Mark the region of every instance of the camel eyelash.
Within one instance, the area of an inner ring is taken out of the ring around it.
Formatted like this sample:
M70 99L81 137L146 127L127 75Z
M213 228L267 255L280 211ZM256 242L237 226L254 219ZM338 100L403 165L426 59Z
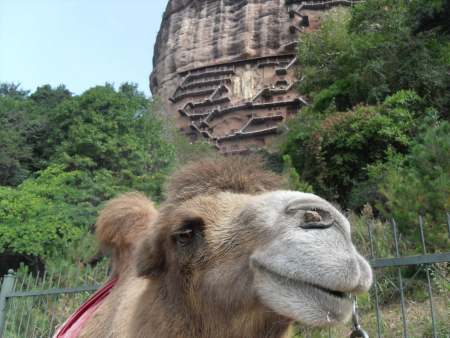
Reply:
M195 235L194 231L191 229L185 229L174 232L172 235L172 238L174 242L178 244L178 245L185 246L189 245L192 241Z
M193 233L193 230L191 229L183 229L181 230L175 231L173 234L173 236L180 236L189 235Z
M202 231L204 227L204 221L200 218L192 218L194 219L189 219L185 221L183 225L177 230L173 232L172 237L175 242L182 245L186 245L190 243L194 238L198 234Z

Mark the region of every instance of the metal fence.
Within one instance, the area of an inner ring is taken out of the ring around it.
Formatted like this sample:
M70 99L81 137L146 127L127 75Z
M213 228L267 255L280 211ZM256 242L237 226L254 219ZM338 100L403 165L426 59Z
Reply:
M414 248L405 246L405 251L421 252L422 254L402 255L401 236L396 222L393 218L390 223L391 229L384 227L383 231L390 230L391 236L374 237L374 227L372 222L368 223L369 254L371 266L374 270L374 284L371 291L373 308L375 313L375 325L368 324L371 329L370 336L383 337L417 337L450 338L450 275L449 271L450 253L450 214L446 214L447 221L446 228L434 229L435 233L441 233L444 240L440 244L443 252L428 253L424 218L419 216L416 225L410 225L409 231L413 236L415 232L419 241L411 242L419 245ZM394 257L384 258L377 258L375 244L388 240L392 237ZM382 305L390 302L386 315L395 326L390 325L383 317ZM434 247L438 244L428 240ZM389 309L395 313L389 313Z
M100 264L95 267L68 267L53 271L49 269L41 275L24 272L15 273L11 270L1 281L0 302L0 338L33 338L52 337L57 326L62 323L107 279L108 271L107 264Z
M389 225L369 219L363 240L355 240L369 259L374 271L374 285L369 295L359 299L361 323L371 337L417 337L450 338L450 249L448 245L450 237L450 214L447 214L447 224L441 228L445 238L440 252L427 253L427 244L426 227L423 217L418 217L417 228L418 241L412 241L420 246L412 248L404 244L406 242L394 219ZM107 279L107 263L91 268L78 268L68 267L53 273L50 268L42 276L23 273L14 274L11 270L0 282L0 338L18 338L51 337L56 327L62 323L81 305L83 301ZM348 326L321 331L302 330L296 337L341 337L348 336ZM410 234L413 227L409 227ZM441 231L434 229L434 233Z

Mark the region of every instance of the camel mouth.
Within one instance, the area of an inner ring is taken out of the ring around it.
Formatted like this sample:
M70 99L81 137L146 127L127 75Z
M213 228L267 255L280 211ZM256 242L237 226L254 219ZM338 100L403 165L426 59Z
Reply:
M350 298L350 293L342 292L343 291L334 290L326 288L320 286L315 284L306 283L304 284L308 284L313 287L331 295L335 297L343 299L348 298Z
M312 283L286 276L272 270L254 261L254 266L263 273L270 275L274 278L288 284L295 285L299 287L306 287L315 289L321 292L336 298L341 299L350 299L350 293L337 290L330 289L317 284Z
M313 283L308 282L281 274L265 266L253 261L252 266L256 272L255 281L257 287L257 291L262 301L275 311L293 320L302 322L308 325L320 327L331 326L346 322L350 318L351 312L351 304L350 293L332 289Z

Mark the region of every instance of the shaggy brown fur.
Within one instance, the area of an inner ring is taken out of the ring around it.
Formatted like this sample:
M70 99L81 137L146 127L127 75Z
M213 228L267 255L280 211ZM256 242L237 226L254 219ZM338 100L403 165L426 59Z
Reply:
M275 313L260 303L251 288L252 276L248 269L248 254L255 246L258 240L250 229L245 229L239 238L229 233L226 224L232 224L234 218L239 216L237 209L248 201L251 195L277 189L281 186L281 178L264 170L260 160L232 157L223 159L197 161L186 166L172 176L167 185L167 201L163 204L155 222L156 212L151 203L141 195L128 194L111 201L99 217L97 235L104 246L113 247L115 272L124 271L128 257L124 252L129 253L132 247L139 247L133 259L135 269L122 274L118 284L97 310L79 337L156 338L279 338L287 335L291 320Z
M157 211L152 202L140 193L135 192L124 194L109 201L101 212L96 223L96 235L102 247L102 250L112 255L112 270L113 276L125 271L130 265L130 255L136 243L157 217Z
M226 191L237 193L254 194L279 189L283 186L281 177L265 170L261 158L254 156L248 157L236 157L218 158L214 160L206 159L191 163L183 167L171 177L166 187L167 203L177 204L199 195L208 194L213 194Z

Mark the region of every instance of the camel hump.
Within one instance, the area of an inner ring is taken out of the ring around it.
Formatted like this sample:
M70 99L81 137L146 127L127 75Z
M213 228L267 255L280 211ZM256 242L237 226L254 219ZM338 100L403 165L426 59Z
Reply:
M138 192L132 192L123 194L107 202L100 214L96 223L96 235L103 251L111 255L113 276L125 270L130 266L129 262L131 254L135 246L146 230L156 218L158 213L152 201L143 194Z

